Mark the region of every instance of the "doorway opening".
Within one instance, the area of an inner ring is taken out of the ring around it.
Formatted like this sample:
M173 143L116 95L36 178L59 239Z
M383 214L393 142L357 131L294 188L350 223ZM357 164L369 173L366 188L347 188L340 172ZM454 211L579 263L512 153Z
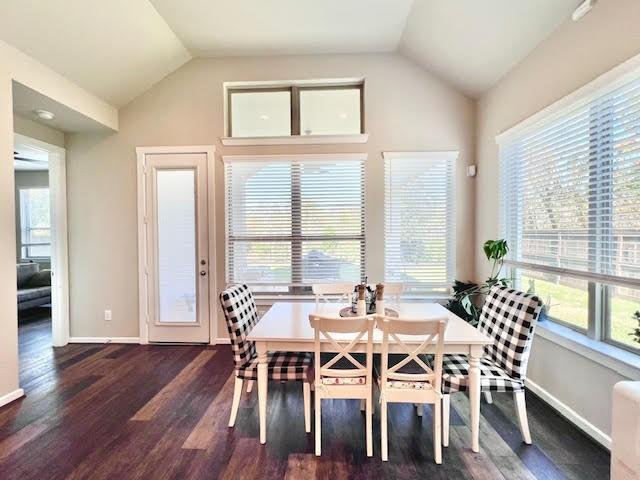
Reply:
M17 294L19 334L19 349L22 371L33 371L25 363L38 360L44 352L54 353L51 348L67 345L69 337L68 263L65 152L63 148L22 135L14 134L14 159L15 193Z

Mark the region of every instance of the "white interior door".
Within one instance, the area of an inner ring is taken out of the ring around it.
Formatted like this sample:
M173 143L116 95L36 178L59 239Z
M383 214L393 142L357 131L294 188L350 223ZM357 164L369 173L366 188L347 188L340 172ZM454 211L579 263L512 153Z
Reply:
M210 337L209 324L209 266L208 243L207 184L207 153L181 153L177 154L147 154L145 171L146 231L148 314L148 333L150 342L170 342L209 343Z

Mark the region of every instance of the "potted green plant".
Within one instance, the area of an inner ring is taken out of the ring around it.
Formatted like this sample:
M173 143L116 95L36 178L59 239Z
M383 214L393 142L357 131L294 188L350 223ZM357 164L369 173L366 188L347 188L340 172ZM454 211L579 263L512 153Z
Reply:
M501 239L497 240L487 240L483 246L483 250L488 260L492 262L490 275L484 283L478 284L471 282L463 282L456 280L453 286L453 298L444 306L451 311L473 325L477 325L480 314L480 310L477 305L478 298L487 294L494 285L508 285L509 279L500 277L505 257L509 250L506 240Z
M633 317L638 323L638 325L630 335L633 337L635 342L640 343L640 311L636 311L633 315Z

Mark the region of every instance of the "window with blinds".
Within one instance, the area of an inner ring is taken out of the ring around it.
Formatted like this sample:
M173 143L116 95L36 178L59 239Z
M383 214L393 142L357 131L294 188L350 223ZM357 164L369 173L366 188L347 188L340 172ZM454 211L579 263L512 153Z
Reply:
M640 279L640 78L594 96L567 109L560 114L528 131L507 140L500 145L502 196L502 225L511 250L511 259L522 262L599 275Z
M455 277L455 214L454 177L456 152L417 152L411 153L385 152L385 281L404 282L405 290L417 292L448 292Z
M228 283L246 283L254 286L256 290L295 291L314 283L351 281L358 282L364 277L365 234L364 229L364 154L340 154L336 155L303 155L272 157L224 157L226 185L226 254L226 274Z
M513 268L517 287L537 293L545 303L545 312L549 318L585 333L591 337L634 350L638 347L630 334L637 326L632 314L640 309L640 70L623 73L613 80L600 79L574 95L541 119L536 118L499 136L501 175L501 227L510 247L507 264Z

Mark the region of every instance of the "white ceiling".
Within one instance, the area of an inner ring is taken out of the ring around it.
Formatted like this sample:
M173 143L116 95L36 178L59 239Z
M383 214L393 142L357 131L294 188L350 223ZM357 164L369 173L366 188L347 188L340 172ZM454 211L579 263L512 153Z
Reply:
M569 16L580 0L107 0L0 0L0 39L27 53L91 92L118 107L124 105L194 56L221 56L382 52L398 51L470 96L477 96L491 86Z
M439 76L470 96L478 96L492 86L564 21L568 19L580 0L416 0L408 19L399 50L429 71Z
M72 81L115 106L124 105L191 58L181 42L147 0L0 0L0 38L43 63Z
M150 0L188 49L196 56L262 55L382 52L394 51L398 46L413 0L237 0Z
M14 81L12 82L13 104L13 111L17 114L52 128L66 133L79 132L102 132L109 131L105 126L98 122L26 86ZM51 120L41 120L33 112L39 109L49 111L55 115L55 118Z

